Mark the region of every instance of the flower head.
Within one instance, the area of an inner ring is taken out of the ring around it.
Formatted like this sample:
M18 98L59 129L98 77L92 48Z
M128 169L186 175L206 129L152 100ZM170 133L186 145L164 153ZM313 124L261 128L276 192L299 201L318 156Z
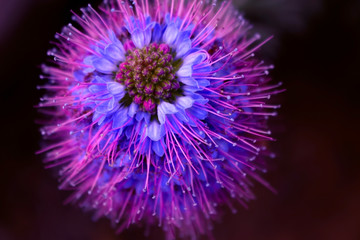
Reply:
M270 110L280 107L266 103L271 95L282 91L277 89L278 84L269 85L268 70L272 68L254 57L254 53L266 40L258 45L253 45L259 35L248 37L247 32L249 25L228 3L217 4L200 1L176 1L154 2L146 0L130 4L123 1L106 1L97 12L90 5L82 10L83 16L73 15L77 28L69 23L57 37L59 43L47 53L54 58L54 62L43 67L44 75L50 82L40 87L48 90L39 106L51 119L41 130L49 145L39 152L46 153L45 162L50 166L60 166L61 189L71 189L74 193L69 200L79 202L81 207L95 211L97 217L107 216L122 229L140 221L150 225L157 224L165 230L170 240L177 235L194 237L207 232L211 219L215 218L218 205L227 204L234 210L232 197L243 204L254 197L250 189L252 178L267 185L258 174L264 170L263 161L267 153L264 141L272 140L266 126L266 118L277 114Z

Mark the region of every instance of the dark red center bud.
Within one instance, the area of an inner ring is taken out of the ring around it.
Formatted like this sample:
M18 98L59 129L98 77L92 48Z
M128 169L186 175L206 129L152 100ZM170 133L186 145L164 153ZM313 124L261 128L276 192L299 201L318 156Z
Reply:
M142 110L153 114L156 113L156 107L160 102L162 100L170 102L175 101L176 97L182 94L181 86L176 77L176 72L181 64L181 60L174 60L170 47L166 44L161 44L151 43L150 45L141 49L133 49L128 51L125 61L119 65L119 70L116 75L116 80L124 85L125 85L127 91L126 102L134 102L139 105Z

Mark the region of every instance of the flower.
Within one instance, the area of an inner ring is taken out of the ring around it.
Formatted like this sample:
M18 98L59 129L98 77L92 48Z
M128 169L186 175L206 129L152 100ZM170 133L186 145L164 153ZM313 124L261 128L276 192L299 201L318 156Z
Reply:
M254 198L250 188L252 178L271 188L259 175L264 169L264 160L269 154L266 148L266 142L272 139L266 125L266 120L280 106L267 104L270 96L279 93L278 84L270 84L268 70L273 68L254 57L254 52L270 38L256 45L259 35L248 37L249 24L232 8L231 3L210 4L206 1L168 1L155 3L145 0L130 4L123 1L106 1L97 12L90 5L82 10L83 16L73 15L77 27L70 24L57 36L56 48L49 50L48 55L53 56L55 61L43 66L44 78L50 80L44 85L39 87L47 90L47 94L41 100L39 107L49 120L41 129L46 145L39 153L44 153L46 166L59 168L60 188L74 191L69 201L77 202L84 209L94 211L96 218L106 216L122 230L132 224L142 222L150 226L156 224L163 228L169 240L177 236L194 238L200 234L210 234L208 228L216 215L218 205L228 205L235 212L232 203L236 200L242 204Z

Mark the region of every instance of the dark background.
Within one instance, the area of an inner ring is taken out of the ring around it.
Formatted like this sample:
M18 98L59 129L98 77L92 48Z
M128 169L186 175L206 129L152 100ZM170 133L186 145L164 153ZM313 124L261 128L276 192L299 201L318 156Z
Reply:
M221 222L215 225L214 232L216 239L266 239L270 240L325 239L340 239L351 240L360 239L360 159L359 132L360 30L360 1L310 0L304 5L302 0L267 0L274 6L239 2L235 3L243 8L249 18L266 34L274 31L275 39L264 51L275 64L276 68L271 74L275 80L283 82L287 91L278 98L283 106L277 119L272 121L272 128L278 141L272 145L278 156L265 177L280 192L276 195L258 184L254 190L259 199L250 203L248 210L240 208L236 215L226 212ZM70 21L69 9L76 10L87 4L87 0L0 0L0 104L1 117L0 132L1 136L0 187L0 240L27 239L33 240L70 239L82 240L93 239L143 239L143 229L133 228L116 237L106 218L94 223L89 213L84 213L78 208L61 203L69 193L57 191L57 182L50 170L44 170L40 158L35 155L40 137L34 121L37 115L32 106L36 104L40 96L36 89L40 72L39 65L46 60L46 51L50 46L48 42L61 27ZM156 230L153 239L162 239Z

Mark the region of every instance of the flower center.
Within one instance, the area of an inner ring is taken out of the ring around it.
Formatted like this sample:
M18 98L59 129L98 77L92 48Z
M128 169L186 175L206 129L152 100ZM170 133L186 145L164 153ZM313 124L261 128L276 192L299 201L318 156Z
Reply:
M116 80L125 86L127 93L121 101L122 103L127 105L133 102L139 105L142 110L154 114L156 111L156 107L160 102L162 100L169 102L175 101L176 97L182 95L181 85L177 78L176 73L182 64L182 60L174 60L170 47L166 44L151 43L150 45L141 49L133 49L128 51L125 61L120 64L119 69L116 75Z

